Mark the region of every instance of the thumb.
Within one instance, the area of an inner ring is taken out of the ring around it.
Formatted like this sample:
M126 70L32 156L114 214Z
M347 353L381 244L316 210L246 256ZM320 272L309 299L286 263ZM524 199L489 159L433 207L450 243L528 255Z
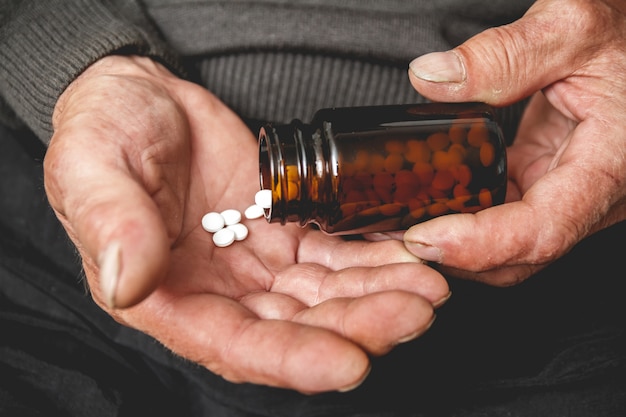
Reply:
M560 79L567 77L585 57L579 51L592 48L581 48L581 42L587 42L584 27L595 25L592 19L582 19L583 11L564 13L562 1L540 1L534 4L522 18L508 25L492 28L480 33L454 49L444 52L434 52L416 58L409 64L409 78L415 89L424 96L434 101L460 102L465 101L478 101L500 106L511 104L524 98Z
M126 171L91 162L88 166L75 166L81 162L75 162L72 170L54 170L53 155L48 155L45 162L49 172L46 176L46 191L52 206L71 239L79 250L94 299L110 308L124 308L134 305L148 296L165 276L169 263L170 245L167 230L157 205L143 187L132 178Z
M102 298L109 308L125 308L140 302L152 292L165 276L169 263L170 252L168 235L159 210L145 190L129 178L122 178L116 186L114 181L96 192L108 196L84 209L88 212L82 223L76 226L79 231L79 238L91 247L95 247L96 258L99 269L97 277Z

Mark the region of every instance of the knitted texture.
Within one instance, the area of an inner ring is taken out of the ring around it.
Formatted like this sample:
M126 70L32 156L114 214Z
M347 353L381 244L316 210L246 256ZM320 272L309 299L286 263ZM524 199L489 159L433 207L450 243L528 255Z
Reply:
M519 17L532 2L499 0L489 2L453 0L344 0L339 3L329 0L188 1L182 0L5 0L0 6L0 120L17 117L47 144L53 132L51 121L55 103L62 92L84 69L103 56L116 53L145 55L160 61L179 74L183 74L182 65L204 85L245 118L281 121L296 117L306 119L319 107L398 103L424 100L409 85L406 68L412 58L431 51L448 49L487 27L507 23Z

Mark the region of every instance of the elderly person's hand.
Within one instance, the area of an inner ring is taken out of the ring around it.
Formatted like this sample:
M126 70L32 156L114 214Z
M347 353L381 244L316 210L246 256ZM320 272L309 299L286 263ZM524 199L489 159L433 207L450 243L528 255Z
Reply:
M109 56L88 68L62 95L54 111L54 133L44 163L46 192L55 211L80 253L94 300L118 321L153 336L177 354L201 364L232 381L258 383L310 392L351 389L364 379L369 369L369 355L380 355L426 331L434 318L434 309L448 297L449 288L441 275L408 252L400 241L375 242L349 241L327 236L311 228L270 224L263 219L245 221L250 230L248 238L227 247L215 247L211 235L200 226L204 213L232 208L242 211L252 203L259 188L257 142L252 132L224 105L201 86L181 80L148 58Z
M440 264L442 268L458 275L497 285L509 285L517 283L559 258L585 237L626 218L626 6L626 2L614 0L540 0L535 3L521 19L508 25L487 30L451 51L433 53L418 58L410 64L410 81L419 92L436 101L482 101L497 105L507 105L534 94L523 117L515 142L508 151L509 181L507 204L487 209L475 215L450 215L414 226L404 236L406 247L417 256Z

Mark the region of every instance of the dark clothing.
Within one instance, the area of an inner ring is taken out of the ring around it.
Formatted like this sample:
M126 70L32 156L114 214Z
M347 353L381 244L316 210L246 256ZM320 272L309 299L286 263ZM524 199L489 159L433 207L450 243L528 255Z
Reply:
M395 103L421 100L408 84L406 70L409 59L428 51L446 49L489 26L515 20L530 2L449 0L395 1L332 0L242 2L162 0L130 1L49 0L44 2L0 0L0 137L0 332L0 416L117 416L158 415L228 417L368 416L463 417L506 416L626 416L626 304L621 300L622 256L626 223L619 224L582 242L569 254L523 284L508 289L451 279L452 298L438 311L435 325L423 336L373 360L373 371L363 385L351 392L308 396L285 390L247 384L233 384L169 352L149 336L117 324L95 305L84 289L79 257L48 205L43 188L41 163L51 132L50 116L57 98L70 81L95 59L110 53L135 53L153 56L181 75L201 82L247 119L287 121L293 118L308 119L316 109L329 106Z

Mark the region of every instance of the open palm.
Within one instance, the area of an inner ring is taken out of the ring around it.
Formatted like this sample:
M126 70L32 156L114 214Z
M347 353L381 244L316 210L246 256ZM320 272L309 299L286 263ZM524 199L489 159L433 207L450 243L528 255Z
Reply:
M199 226L203 213L233 208L243 211L252 202L258 187L258 151L254 136L234 114L203 88L175 77L164 68L144 58L112 56L99 61L74 82L63 95L55 111L55 132L44 163L46 191L57 215L80 252L94 300L120 322L150 334L178 354L199 363L230 380L293 388L303 392L349 389L362 381L369 368L369 355L386 354L394 345L418 336L428 328L434 317L433 309L447 298L449 290L443 277L409 253L400 241L366 242L329 237L312 228L269 224L264 220L244 220L250 231L248 238L223 249L213 245L210 235Z

